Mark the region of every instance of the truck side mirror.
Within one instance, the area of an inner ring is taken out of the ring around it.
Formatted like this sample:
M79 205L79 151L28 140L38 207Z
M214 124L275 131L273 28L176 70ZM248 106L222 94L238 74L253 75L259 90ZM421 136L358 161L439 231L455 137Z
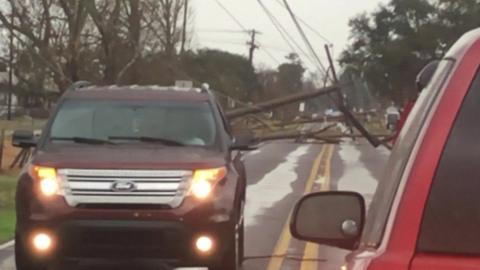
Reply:
M257 149L256 145L255 138L252 134L243 134L241 135L235 136L234 140L230 148L231 150L244 151L249 151Z
M293 236L298 239L341 248L345 249L354 250L358 243L363 229L365 218L365 202L363 198L360 194L351 192L322 192L307 195L300 200L294 209L290 228Z
M420 92L429 85L430 82L437 69L440 62L439 60L434 60L425 66L419 73L416 79L417 90Z
M36 147L37 145L37 139L36 139L33 131L23 130L15 130L12 136L12 146L22 148L29 148Z

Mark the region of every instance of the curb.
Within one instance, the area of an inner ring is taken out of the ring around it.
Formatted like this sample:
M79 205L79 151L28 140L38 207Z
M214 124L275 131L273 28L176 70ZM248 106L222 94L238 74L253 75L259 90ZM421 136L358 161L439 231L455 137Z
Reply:
M13 241L10 241L4 244L0 245L0 250L3 250L11 247L15 245L13 244L16 243L12 240Z

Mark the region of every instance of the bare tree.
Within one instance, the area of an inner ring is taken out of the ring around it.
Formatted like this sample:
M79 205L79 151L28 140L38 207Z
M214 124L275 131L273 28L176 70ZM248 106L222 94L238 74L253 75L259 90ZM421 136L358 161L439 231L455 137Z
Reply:
M111 83L115 82L115 61L114 46L118 35L117 31L119 28L122 0L104 0L100 1L90 0L84 0L87 4L87 9L97 28L100 38L104 56L104 79L106 83Z
M181 20L183 17L183 10L185 7L185 0L158 0L154 1L150 0L149 1L145 1L152 17L157 19L151 26L155 28L157 37L161 42L164 51L167 56L172 57L177 54L177 47L179 46L181 39L182 27Z
M47 0L36 1L20 0L9 0L3 3L9 8L9 12L0 11L0 21L5 28L13 31L19 45L25 48L38 59L40 59L43 63L52 73L56 84L61 88L68 84L71 80L65 73L62 64L62 57L57 54L54 42L60 34L58 30L63 28L63 18L57 16L57 10L51 1Z
M65 16L67 22L68 28L68 32L66 36L67 41L67 50L65 55L66 61L66 67L70 76L69 76L72 81L76 81L80 79L79 72L79 53L81 49L82 44L81 43L82 33L87 21L87 17L88 15L85 3L85 1L67 0L58 0L59 4Z
M141 43L142 27L142 16L143 10L141 4L139 0L124 0L124 3L126 12L126 20L128 23L127 27L128 31L128 41L131 52L131 58L126 65L125 64L116 77L116 83L119 84L121 83L125 75L134 65L141 57L143 48ZM138 77L137 70L132 71L135 73L134 77Z
M151 56L161 56L174 62L181 37L184 0L22 0L0 0L0 23L2 28L8 31L13 30L18 54L23 60L16 62L32 66L28 69L31 74L21 73L19 79L30 88L34 79L36 84L44 85L46 81L52 80L60 91L65 90L71 82L83 79L90 79L102 83L137 83L141 76L138 69L140 61L147 62Z

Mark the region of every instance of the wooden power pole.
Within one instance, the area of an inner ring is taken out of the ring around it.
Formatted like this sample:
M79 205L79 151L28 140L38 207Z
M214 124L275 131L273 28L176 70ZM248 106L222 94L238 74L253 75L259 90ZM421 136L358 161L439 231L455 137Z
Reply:
M253 65L253 61L254 55L255 50L259 48L259 47L256 43L256 35L261 33L259 32L254 29L250 31L251 36L251 40L246 44L250 45L249 52L249 62L252 66Z
M14 36L13 27L10 29L10 33L9 56L9 66L8 81L9 87L7 99L7 120L12 120L12 104L13 84L13 74L14 48L14 41L13 43ZM13 25L14 23L14 18L13 13L12 11L11 18L11 24Z
M185 0L184 5L184 10L183 27L182 38L181 49L181 53L182 55L185 51L186 42L187 36L188 18L188 8L189 0Z

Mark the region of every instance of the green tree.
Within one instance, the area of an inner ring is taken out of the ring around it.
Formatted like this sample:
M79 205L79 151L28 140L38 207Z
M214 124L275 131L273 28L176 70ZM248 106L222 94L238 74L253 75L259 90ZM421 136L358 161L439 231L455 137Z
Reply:
M480 0L464 0L460 1L456 0L438 0L439 22L443 27L444 36L442 41L444 46L446 47L450 46L466 31L480 26L480 17L477 15L480 14Z
M181 65L183 74L186 79L193 78L198 82L206 82L210 84L211 88L237 99L244 101L250 101L255 92L260 88L254 68L249 63L248 59L243 56L223 51L206 49L201 50L196 53L190 53L184 56L181 61Z
M304 90L303 89L303 84L304 74L306 70L303 66L302 62L297 54L292 53L286 56L287 61L289 62L281 64L278 68L278 86L283 94L290 94Z
M460 1L452 0L391 0L388 4L379 6L377 10L369 14L362 14L350 20L351 34L351 43L341 58L341 64L359 77L367 81L371 89L381 95L400 102L416 95L414 80L419 70L431 60L442 57L446 51L462 34L471 29L480 26L480 19L477 15L480 11L480 0L465 0Z

